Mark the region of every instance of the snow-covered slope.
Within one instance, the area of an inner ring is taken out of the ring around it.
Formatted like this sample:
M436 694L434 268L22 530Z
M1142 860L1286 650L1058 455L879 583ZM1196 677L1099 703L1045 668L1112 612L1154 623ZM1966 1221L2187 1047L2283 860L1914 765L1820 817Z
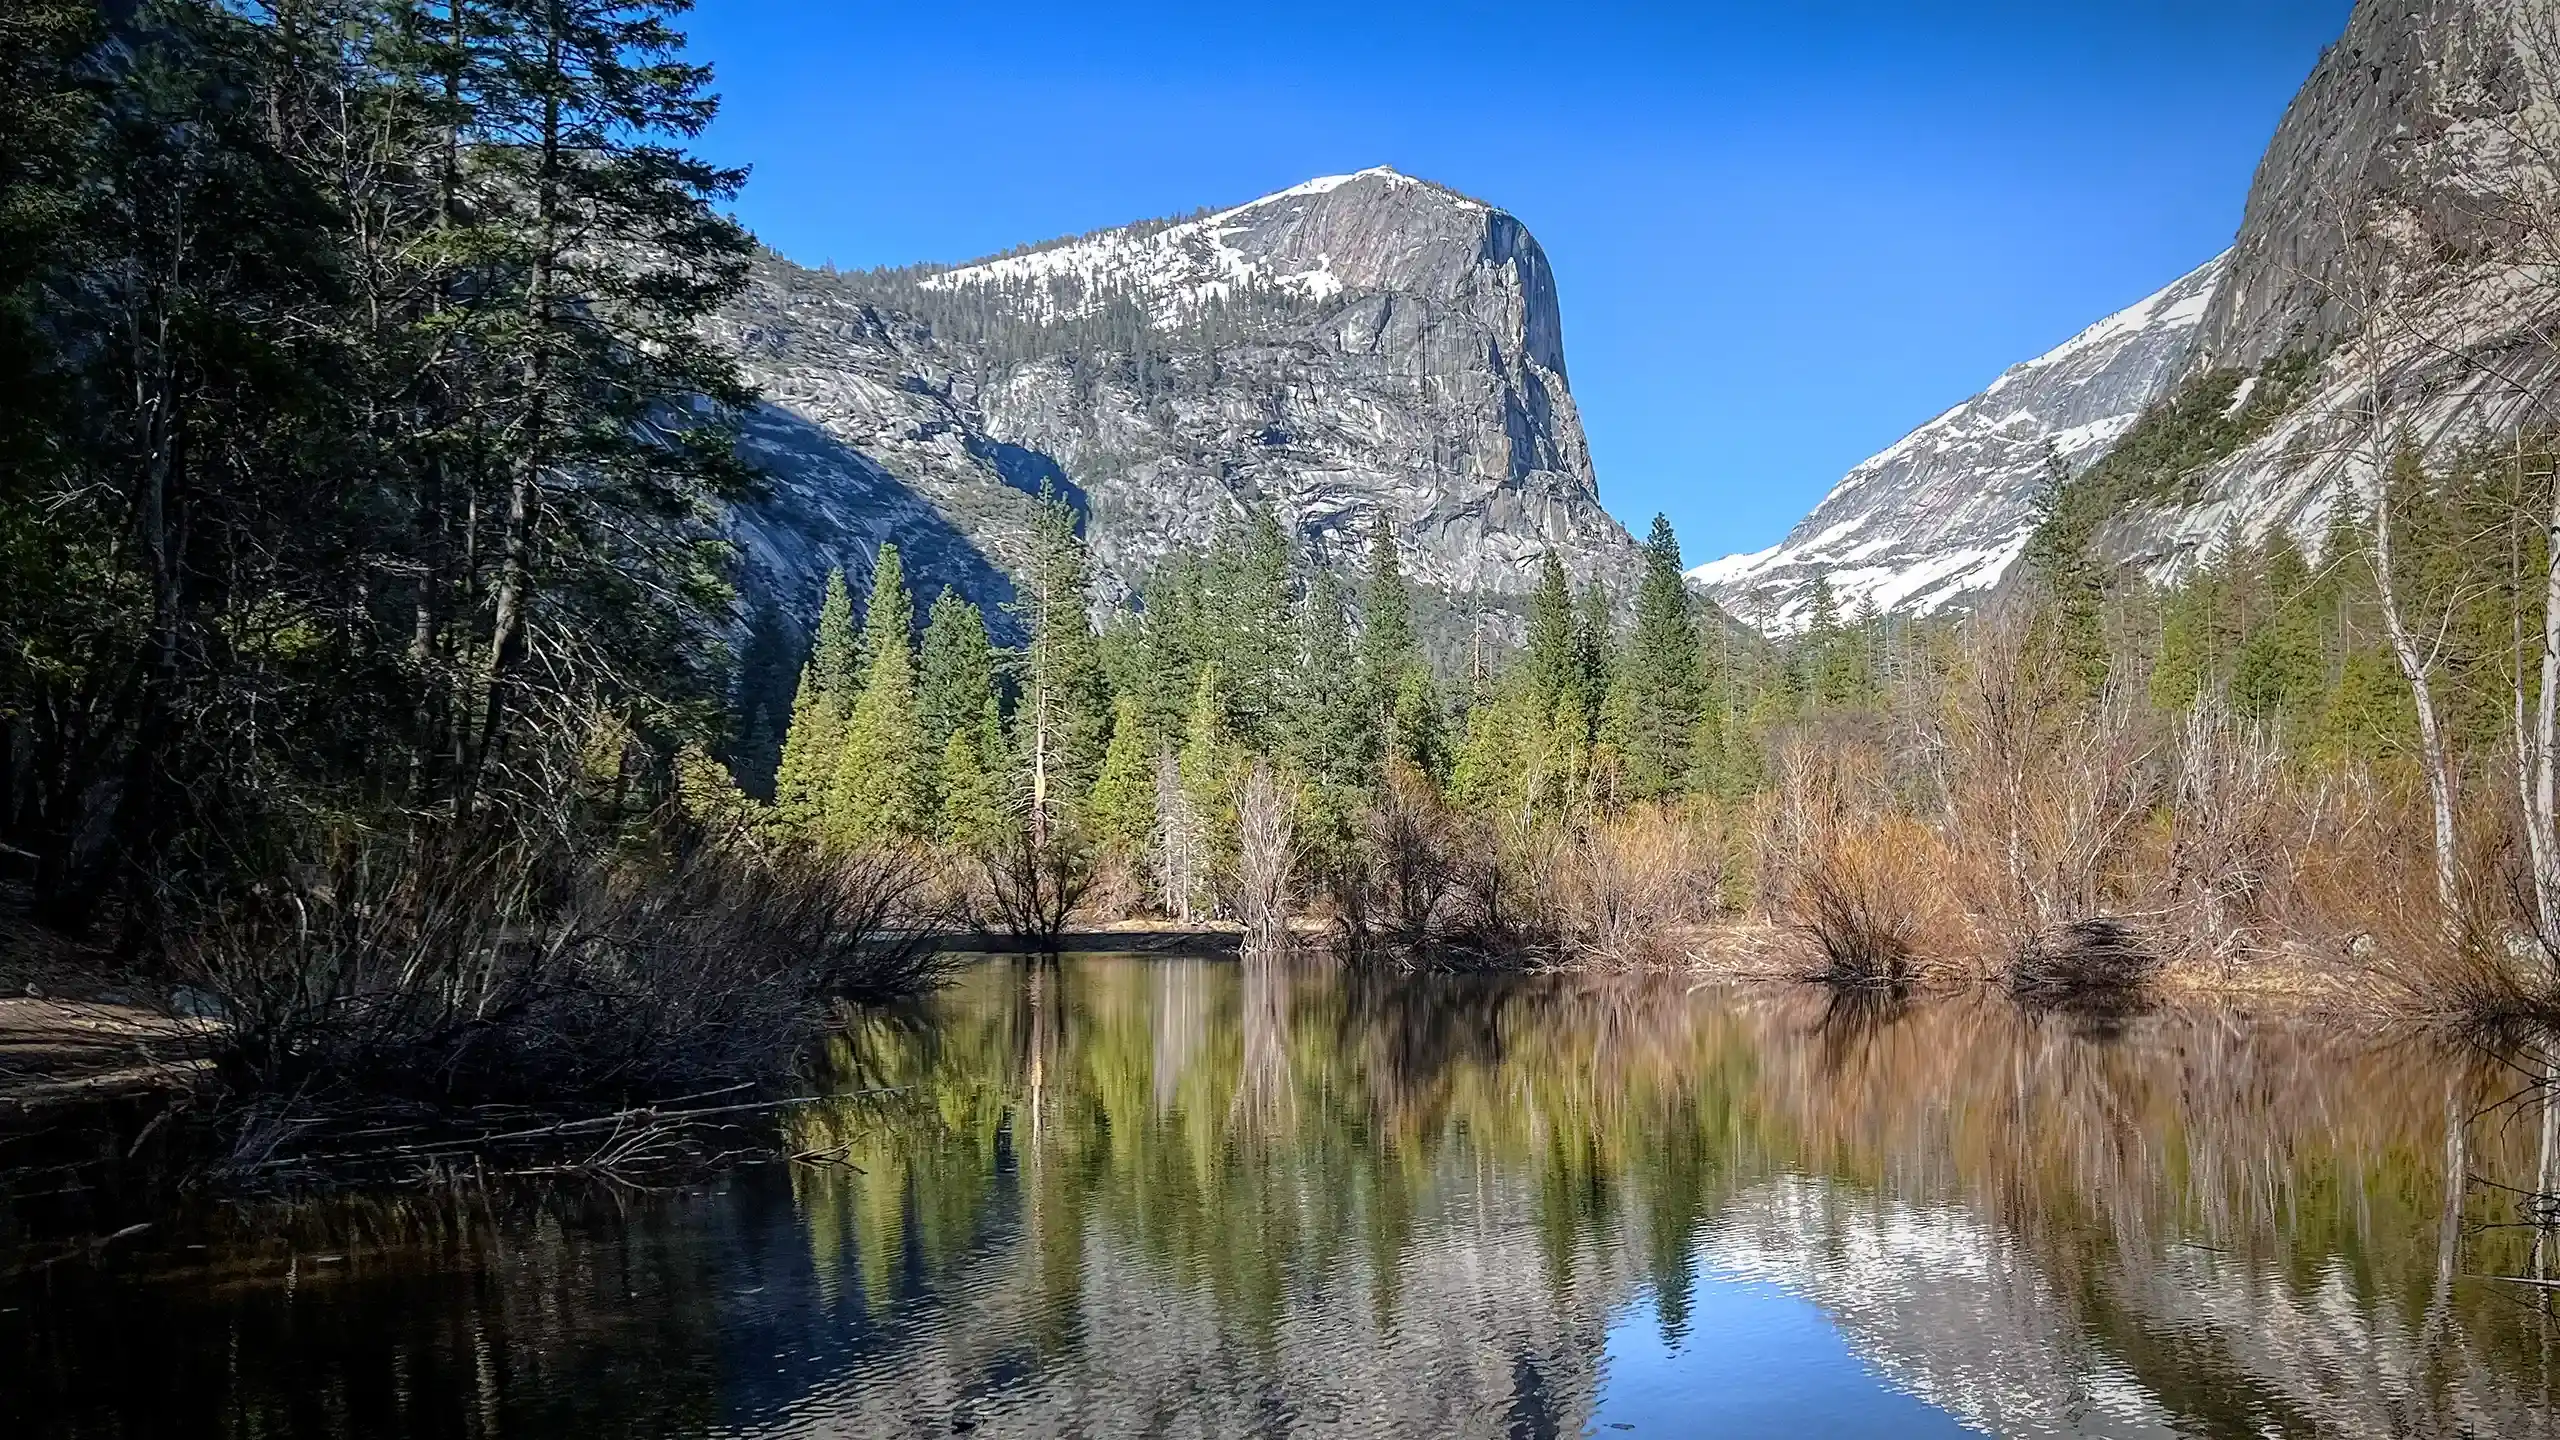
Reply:
M2076 471L2103 455L2180 376L2224 262L2217 257L2159 292L2081 332L2049 353L2011 368L1986 389L1855 468L1775 548L1701 564L1690 577L1737 619L1775 635L1804 625L1819 583L1827 578L1844 611L1866 604L1887 612L1928 613L1995 586L2024 547L2051 452Z

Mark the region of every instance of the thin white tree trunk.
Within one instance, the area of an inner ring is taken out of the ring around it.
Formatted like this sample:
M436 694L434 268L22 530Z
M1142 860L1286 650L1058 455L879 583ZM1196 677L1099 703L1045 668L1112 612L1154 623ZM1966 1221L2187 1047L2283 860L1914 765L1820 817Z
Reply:
M2457 914L2456 851L2453 787L2449 757L2432 682L2432 657L2424 652L2406 620L2396 575L2393 482L2393 435L2387 416L2380 349L2385 339L2380 327L2369 325L2364 340L2368 367L2366 405L2367 439L2374 478L2373 535L2377 593L2394 657L2412 696L2420 742L2420 758L2428 788L2431 812L2435 885L2444 926L2450 934Z
M2525 815L2539 926L2547 955L2560 943L2560 837L2555 827L2555 752L2560 750L2560 672L2560 484L2555 484L2545 531L2546 550L2540 663L2531 734L2532 779Z

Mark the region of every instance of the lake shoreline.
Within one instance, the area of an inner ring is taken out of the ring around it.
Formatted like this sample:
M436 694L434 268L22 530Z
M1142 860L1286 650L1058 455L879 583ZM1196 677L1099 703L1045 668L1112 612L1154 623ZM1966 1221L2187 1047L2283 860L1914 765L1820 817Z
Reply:
M102 951L16 926L0 934L8 943L0 964L0 1123L110 1097L188 1088L198 1079L214 1022L182 1016L138 997L139 982L117 977ZM2325 974L2308 956L2280 954L2219 972L2194 964L2171 964L2137 995L2090 997L2113 1009L2211 1005L2305 1015L2354 1028L2434 1029L2441 1022L2393 1009L2379 974ZM1635 967L1604 964L1527 966L1519 973L1595 978L1656 976L1757 987L1824 989L1809 941L1789 928L1762 921L1738 920L1687 928L1672 939L1677 962ZM1244 944L1240 926L1143 920L1109 923L1066 932L1052 948L1062 954L1122 954L1173 958L1235 958ZM1022 937L953 928L917 938L918 947L947 956L1041 954L1042 944ZM2004 991L1995 974L1925 977L1900 989L1920 997ZM1302 925L1299 936L1309 949L1322 949L1327 930ZM2074 996L2046 1008L2074 1008Z

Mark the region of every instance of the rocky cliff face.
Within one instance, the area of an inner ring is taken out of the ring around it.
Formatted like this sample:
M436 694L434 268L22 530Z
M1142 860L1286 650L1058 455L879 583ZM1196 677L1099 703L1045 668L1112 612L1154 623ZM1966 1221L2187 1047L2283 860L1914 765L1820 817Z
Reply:
M2175 493L2137 498L2099 532L2106 554L2158 581L2174 580L2215 549L2285 530L2315 549L2340 498L2369 496L2375 467L2366 407L2378 394L2389 425L2437 459L2480 439L2559 418L2560 206L2548 158L2560 151L2560 9L2547 0L2363 0L2288 109L2255 178L2231 252L2003 381L1854 471L1779 547L1702 566L1695 577L1738 615L1774 633L1800 625L1816 583L1826 575L1845 605L1869 598L1881 609L1924 613L1980 595L2003 578L2032 527L2042 445L2051 439L2076 472L2128 432L2144 407L2211 371L2236 374L2243 404L2256 375L2298 360L2309 367L2279 414L2245 443L2178 480Z
M2362 0L2288 108L2256 172L2229 265L2199 333L2195 363L2251 371L2289 349L2324 349L2361 332L2355 235L2379 202L2412 226L2408 239L2472 250L2499 228L2480 190L2483 181L2513 169L2515 128L2537 87L2517 45L2553 23L2547 0Z
M1807 621L1818 585L1827 579L1844 611L1868 604L1883 612L1929 613L1989 590L2017 559L2035 522L2037 498L2055 456L2076 472L2102 456L2180 375L2225 263L2218 257L2149 298L2091 327L2055 350L2012 368L1985 390L1854 469L1777 547L1700 565L1690 576L1738 620L1772 634L1796 631Z
M2552 344L2560 317L2559 218L2551 162L2560 145L2560 9L2546 0L2360 0L2342 39L2325 54L2287 112L2253 182L2238 239L2189 366L2254 372L2292 352L2317 356L2309 381L2267 432L2201 471L2177 497L2133 506L2101 534L2105 550L2156 579L2174 579L2221 545L2256 542L2280 528L2315 549L2339 500L2369 501L2377 465L2369 409L2379 406L2385 429L2440 462L2462 447L2560 416L2560 359Z
M1173 546L1206 541L1249 506L1266 503L1321 556L1350 559L1383 514L1414 577L1455 594L1517 595L1551 547L1580 575L1625 573L1634 547L1602 507L1566 376L1555 283L1542 249L1513 216L1438 186L1382 169L1322 179L1195 220L1138 224L956 268L859 275L817 273L769 256L722 326L767 396L748 439L776 480L771 496L738 512L753 588L796 614L830 564L861 572L880 541L895 539L933 586L949 583L982 600L1003 598L1029 507L1045 483L1078 503L1107 582L1134 584Z

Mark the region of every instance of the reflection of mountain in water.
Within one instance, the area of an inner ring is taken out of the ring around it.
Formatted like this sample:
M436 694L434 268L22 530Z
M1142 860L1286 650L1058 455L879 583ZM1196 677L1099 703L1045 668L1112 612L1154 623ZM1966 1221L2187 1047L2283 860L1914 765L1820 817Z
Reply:
M2464 1284L2436 1303L2444 1098L2485 1103L2493 1079L2472 1065L2285 1028L2163 1016L2102 1037L2000 1006L1949 1005L1878 1014L1642 988L1364 982L1249 967L1087 962L1052 972L977 970L929 1030L874 1031L849 1039L837 1059L866 1083L916 1086L891 1104L810 1117L811 1143L846 1144L861 1169L802 1181L821 1271L894 1305L876 1276L947 1244L935 1216L1002 1212L950 1260L934 1309L833 1384L790 1405L787 1431L916 1434L964 1418L982 1433L1283 1430L1502 1434L1582 1429L1606 1380L1597 1361L1610 1318L1649 1290L1660 1325L1678 1337L1696 1285L1770 1280L1819 1304L1877 1375L1974 1426L2012 1434L2549 1433L2539 1324ZM2476 1264L2503 1240L2494 1231L2462 1241Z
M113 1271L67 1266L0 1293L0 1354L28 1357L0 1389L0 1435L349 1436L1239 1434L1556 1435L1627 1417L1712 1427L1743 1410L1814 1433L1897 1433L1927 1405L1977 1429L2024 1435L2552 1435L2558 1328L2525 1297L2463 1276L2525 1271L2527 1239L2497 1185L2536 1173L2539 1125L2465 1120L2514 1082L2486 1061L2219 1014L2150 1016L2104 1031L1991 1003L1841 1007L1808 993L1534 981L1396 980L1249 964L1101 960L977 966L920 1015L870 1017L830 1049L838 1096L791 1112L790 1144L840 1164L745 1170L700 1193L577 1202L498 1191L469 1206L341 1204L153 1232ZM1807 1347L1752 1328L1773 1316L1824 1342ZM1819 1350L1781 1380L1755 1371L1800 1349Z

